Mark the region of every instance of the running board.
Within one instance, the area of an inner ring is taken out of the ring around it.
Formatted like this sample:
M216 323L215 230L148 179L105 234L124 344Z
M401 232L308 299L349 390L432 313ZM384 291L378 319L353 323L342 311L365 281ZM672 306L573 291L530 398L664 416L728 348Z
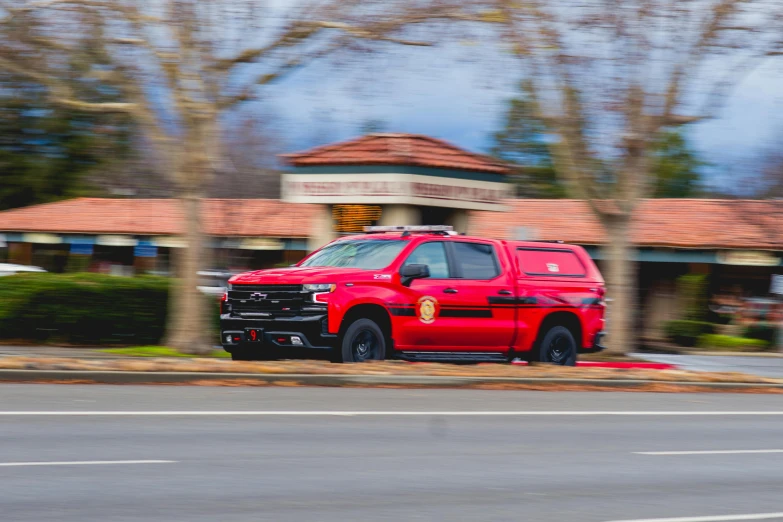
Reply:
M508 357L504 354L500 352L441 352L429 351L425 352L419 351L401 351L397 353L397 357L408 361L451 362L461 362L465 361L472 362L508 362Z

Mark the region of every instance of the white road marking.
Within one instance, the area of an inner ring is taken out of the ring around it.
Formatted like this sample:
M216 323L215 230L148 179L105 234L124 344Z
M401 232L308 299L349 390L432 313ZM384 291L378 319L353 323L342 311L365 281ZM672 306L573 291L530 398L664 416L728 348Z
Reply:
M712 516L690 517L664 518L650 519L634 519L610 521L611 522L713 522L732 521L761 520L783 518L783 511L776 513L743 514L737 515L724 515Z
M0 467L13 467L36 466L62 466L85 465L120 465L143 464L158 464L175 463L178 461L166 460L117 460L113 461L62 461L40 462L14 462L0 463Z
M320 410L305 411L287 410L279 411L269 410L211 411L186 410L182 411L0 411L0 416L451 416L455 417L490 416L651 416L783 416L783 411L348 411Z
M661 451L639 452L634 452L634 454L643 455L668 456L669 455L712 455L735 454L758 454L783 453L783 449L757 449L755 450L710 450L688 451Z

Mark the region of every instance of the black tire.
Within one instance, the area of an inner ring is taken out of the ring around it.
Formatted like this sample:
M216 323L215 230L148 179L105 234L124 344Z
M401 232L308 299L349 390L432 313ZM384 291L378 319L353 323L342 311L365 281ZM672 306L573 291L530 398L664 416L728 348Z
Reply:
M369 319L363 318L355 321L348 326L341 338L339 346L340 350L334 359L335 362L343 362L347 363L356 362L363 362L367 360L384 360L386 352L386 337L384 333L377 323Z
M556 326L548 330L541 340L536 351L536 360L543 363L567 366L575 366L577 354L577 349L576 342L573 335L569 329L563 326Z

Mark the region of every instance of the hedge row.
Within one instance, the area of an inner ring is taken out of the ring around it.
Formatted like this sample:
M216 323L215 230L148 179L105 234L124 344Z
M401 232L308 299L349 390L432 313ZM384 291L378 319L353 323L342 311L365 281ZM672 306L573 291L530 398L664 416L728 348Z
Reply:
M691 347L695 346L700 336L714 333L715 329L714 325L708 322L688 320L674 320L665 323L664 328L667 338L676 344L682 346Z
M87 273L69 274L20 274L0 278L0 338L41 342L84 344L158 344L164 336L169 301L168 297L171 280L167 278L147 276L130 278ZM210 298L214 329L217 333L217 303Z
M770 347L770 343L766 341L752 338L737 337L725 335L710 334L706 334L699 337L697 345L701 348L710 349L721 349L743 351L762 351Z

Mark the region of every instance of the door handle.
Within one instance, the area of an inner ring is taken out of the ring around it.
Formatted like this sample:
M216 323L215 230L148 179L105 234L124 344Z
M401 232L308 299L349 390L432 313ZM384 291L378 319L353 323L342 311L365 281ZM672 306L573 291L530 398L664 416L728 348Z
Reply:
M453 288L447 288L443 290L444 293L453 294L459 293L458 292L458 290Z
M512 292L508 290L499 290L498 293L500 295L512 295Z

